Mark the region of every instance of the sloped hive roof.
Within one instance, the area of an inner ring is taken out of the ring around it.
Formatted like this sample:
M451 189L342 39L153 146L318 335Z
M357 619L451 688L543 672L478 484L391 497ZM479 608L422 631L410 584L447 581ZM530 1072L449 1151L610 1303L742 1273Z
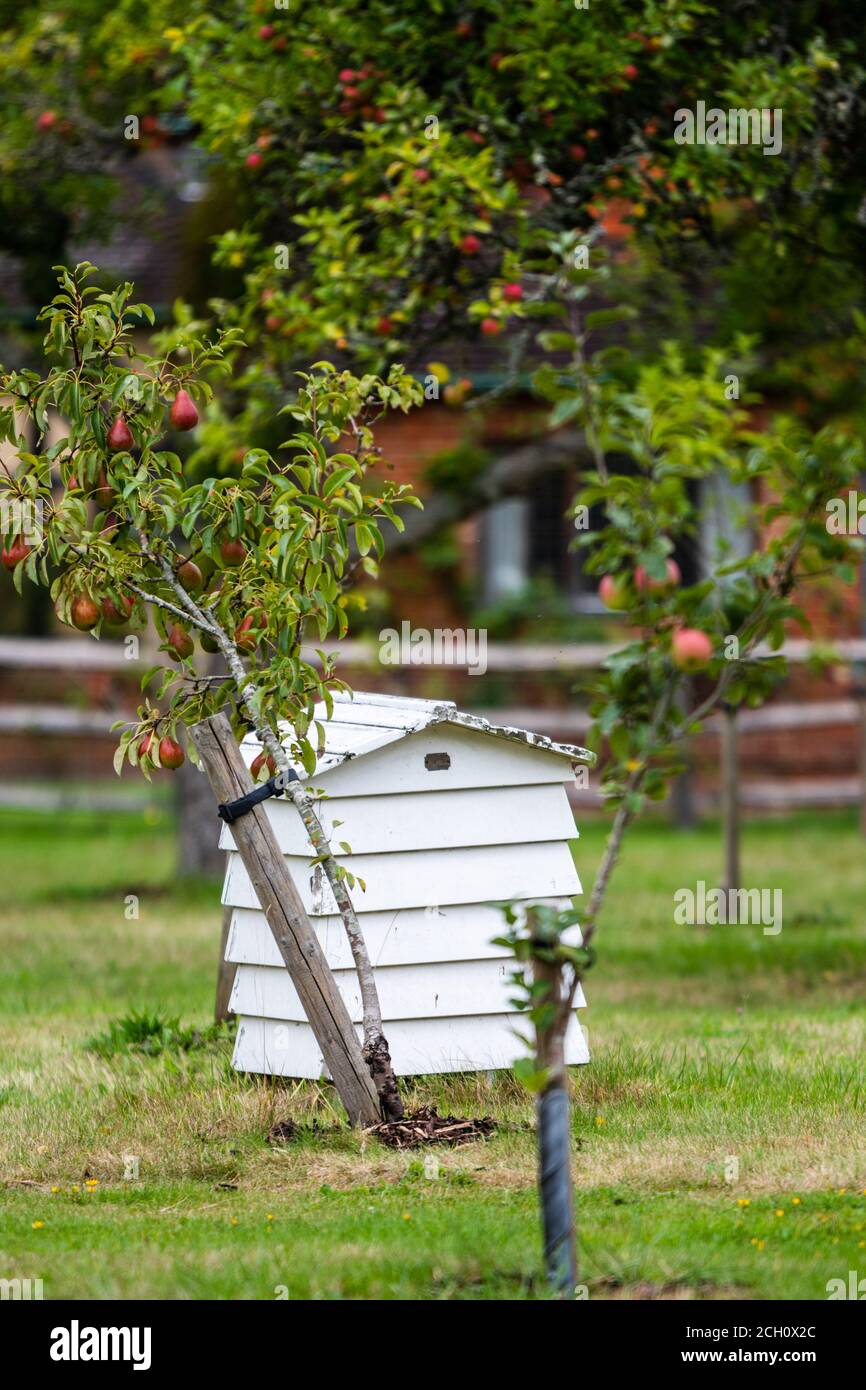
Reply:
M324 704L316 706L316 716L325 728L325 748L317 763L316 773L321 774L349 760L366 755L409 735L434 726L449 725L508 741L567 760L573 764L593 764L596 755L582 747L558 743L540 734L516 728L496 725L479 716L457 710L453 701L436 701L371 693L355 692L353 696L335 693L333 718L328 719ZM243 743L248 750L261 746L255 734L248 734ZM279 729L287 743L291 737L291 727L286 724ZM298 775L306 775L296 763ZM311 740L315 745L315 731L311 731Z

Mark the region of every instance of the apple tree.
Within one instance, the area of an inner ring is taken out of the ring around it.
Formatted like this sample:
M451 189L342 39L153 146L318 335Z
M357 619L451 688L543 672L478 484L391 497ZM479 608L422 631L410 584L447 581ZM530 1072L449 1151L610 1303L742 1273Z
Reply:
M604 753L601 791L614 816L586 908L559 912L541 903L528 910L507 909L505 942L516 956L515 984L536 1034L535 1057L522 1071L539 1096L539 1131L548 1269L560 1290L573 1288L576 1270L570 1189L567 1083L563 1044L579 984L595 959L594 939L605 896L629 827L649 804L667 797L673 777L682 769L682 746L719 707L760 706L787 673L780 650L789 631L810 628L799 601L806 584L854 583L865 549L863 537L828 524L828 504L855 489L864 463L863 441L854 426L811 430L799 419L779 415L765 432L754 431L743 403L729 398L725 380L731 360L744 359L751 345L742 339L727 352L710 348L689 362L678 345L663 343L654 362L634 360L621 343L594 347L594 339L629 311L585 309L593 276L605 276L603 264L592 274L575 266L577 238L565 235L534 263L536 300L561 325L539 335L550 357L535 373L535 388L551 405L550 425L576 424L586 439L589 457L573 507L576 543L607 607L622 616L625 639L590 684L591 746ZM757 541L748 554L736 556L723 541L709 554L701 546L701 484L722 478L750 493L746 518ZM685 585L673 552L678 545L696 554L698 578ZM583 943L576 944L567 933L579 920Z

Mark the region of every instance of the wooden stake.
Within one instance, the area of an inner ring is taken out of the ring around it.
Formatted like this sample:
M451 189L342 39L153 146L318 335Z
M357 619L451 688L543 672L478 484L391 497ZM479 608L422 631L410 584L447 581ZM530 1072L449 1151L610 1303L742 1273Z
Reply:
M381 1121L376 1093L354 1028L275 837L266 811L259 804L231 825L233 838L337 1089L352 1124L368 1126ZM252 780L239 752L227 717L220 712L189 730L217 802L230 802L254 789Z
M547 1083L537 1100L537 1127L539 1162L539 1190L542 1213L545 1263L549 1279L561 1298L573 1299L577 1276L576 1244L571 1154L570 1103L564 1046L569 1014L563 1011L563 985L561 964L543 961L537 955L532 962L534 983L546 987L545 1003L554 1005L555 1016L546 1026L536 1025L536 1067L549 1073Z
M226 960L226 950L233 911L231 907L225 906L223 912L215 1002L214 1019L217 1024L226 1021L230 1015L229 1002L237 969L237 965Z
M721 754L723 826L724 834L724 889L729 892L740 888L740 826L737 709L723 704L722 709Z

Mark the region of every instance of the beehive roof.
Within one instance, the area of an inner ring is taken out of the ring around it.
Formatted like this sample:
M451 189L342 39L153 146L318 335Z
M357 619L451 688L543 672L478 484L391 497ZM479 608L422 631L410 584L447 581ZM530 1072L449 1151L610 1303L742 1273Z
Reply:
M319 775L349 760L366 755L407 736L437 725L451 725L487 736L518 743L525 747L566 759L573 764L593 764L596 755L584 748L556 742L541 734L512 727L498 726L479 716L457 710L454 701L407 698L377 693L356 692L352 696L335 692L333 717L329 719L324 705L317 706L316 715L325 729L325 747L315 770ZM257 737L251 733L243 742L248 746L260 746ZM280 730L287 742L292 732L289 725L283 725Z

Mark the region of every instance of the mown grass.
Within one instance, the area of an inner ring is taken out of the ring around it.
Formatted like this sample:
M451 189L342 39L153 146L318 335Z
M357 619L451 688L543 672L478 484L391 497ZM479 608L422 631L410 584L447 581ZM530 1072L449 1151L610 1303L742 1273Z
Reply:
M202 1029L210 1019L220 915L215 885L174 880L171 823L156 816L97 818L76 812L61 819L33 814L1 815L0 1002L0 1277L42 1277L47 1297L274 1298L277 1288L294 1298L542 1298L531 1103L510 1077L425 1078L409 1087L409 1104L431 1101L453 1112L495 1114L503 1125L491 1141L433 1155L397 1154L344 1129L331 1089L236 1076L227 1040L146 1052L113 1046L102 1056L84 1044L136 1009ZM783 889L785 921L779 936L764 936L759 927L674 927L672 892L719 876L719 835L714 825L686 835L657 822L639 827L625 853L598 937L600 961L587 982L591 1063L575 1080L575 1161L583 1275L592 1297L825 1297L826 1280L866 1269L866 1172L863 987L866 976L866 851L851 816L836 814L749 824L745 839L745 879L751 885ZM601 848L602 826L589 824L575 851L587 887ZM303 1126L295 1142L267 1144L272 1123L291 1117ZM138 1159L139 1179L124 1179L129 1157Z

